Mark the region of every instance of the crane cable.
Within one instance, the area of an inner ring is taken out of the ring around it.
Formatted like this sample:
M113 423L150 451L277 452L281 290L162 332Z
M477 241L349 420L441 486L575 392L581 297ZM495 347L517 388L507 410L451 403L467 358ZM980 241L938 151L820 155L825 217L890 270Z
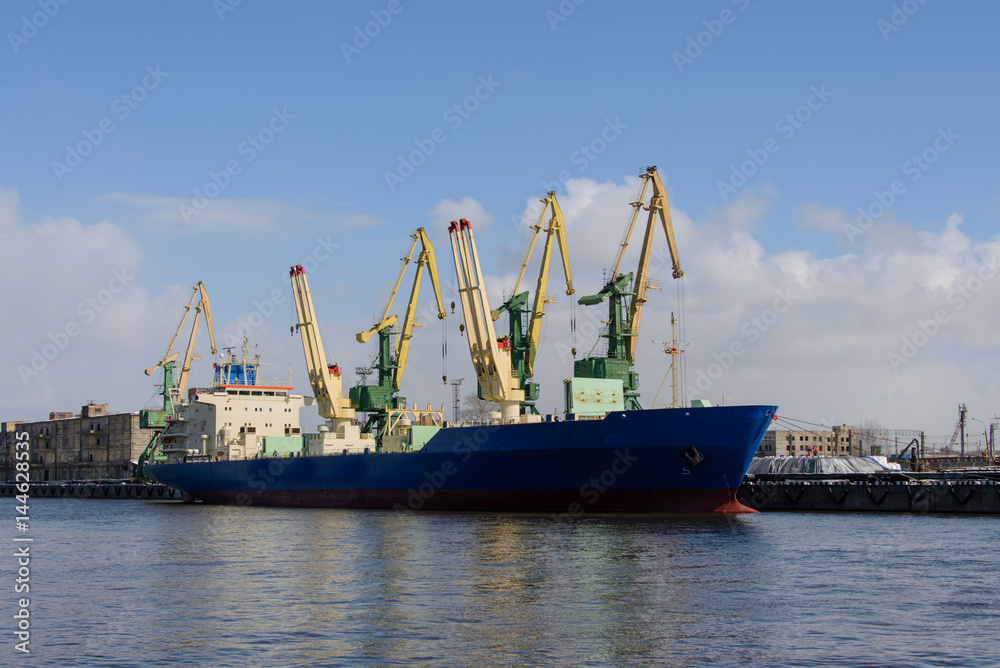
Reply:
M576 357L577 351L576 345L577 341L576 304L576 300L570 296L570 342L572 355L575 361Z
M447 386L447 325L446 327L447 318L440 319L442 334L442 375L443 383Z
M681 342L687 342L686 332L685 295L684 286L684 275L676 279L677 287L677 297L680 329L679 336ZM687 374L686 355L681 355L679 360L678 373L678 382L680 385L678 392L681 406L687 406Z

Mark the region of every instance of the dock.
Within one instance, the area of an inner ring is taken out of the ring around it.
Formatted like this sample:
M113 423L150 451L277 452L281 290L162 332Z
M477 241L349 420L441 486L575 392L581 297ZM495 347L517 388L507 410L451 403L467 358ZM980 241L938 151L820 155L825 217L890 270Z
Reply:
M183 497L179 491L159 483L140 483L129 481L102 481L98 482L30 482L28 489L28 496L33 499L42 498L116 499L171 500L181 501ZM14 497L19 493L14 482L0 483L0 497Z
M737 492L737 500L758 511L786 511L809 512L815 511L974 514L1000 514L1000 467L932 472L887 471L878 473L749 474Z

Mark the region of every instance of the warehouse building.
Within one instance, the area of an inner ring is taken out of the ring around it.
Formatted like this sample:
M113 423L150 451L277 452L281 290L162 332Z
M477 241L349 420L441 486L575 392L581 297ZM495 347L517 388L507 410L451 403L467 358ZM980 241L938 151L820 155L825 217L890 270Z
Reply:
M123 479L132 477L135 462L146 447L155 430L140 428L139 413L109 414L108 405L90 402L77 414L57 412L50 413L49 420L34 422L5 422L0 425L0 457L2 461L2 480L13 481L15 477L15 446L19 434L28 433L30 472L31 481L78 481Z
M796 430L767 430L755 456L805 456L809 455L826 456L852 455L859 457L861 453L860 442L856 427L846 425L832 426L831 431L819 430L802 431Z

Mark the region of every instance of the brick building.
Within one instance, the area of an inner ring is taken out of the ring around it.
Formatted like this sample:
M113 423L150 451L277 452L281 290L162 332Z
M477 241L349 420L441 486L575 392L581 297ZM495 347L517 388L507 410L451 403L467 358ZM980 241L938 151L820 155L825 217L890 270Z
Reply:
M861 455L860 442L856 427L844 425L833 426L831 431L817 430L806 431L790 430L767 430L755 456L804 456L812 454L822 456Z
M97 404L92 402L82 407L79 415L68 413L50 413L49 420L34 422L5 422L0 425L0 479L13 482L16 433L27 432L30 456L30 479L34 481L103 480L131 478L133 471L132 462L136 461L150 441L155 430L139 428L139 413L108 414L108 404Z

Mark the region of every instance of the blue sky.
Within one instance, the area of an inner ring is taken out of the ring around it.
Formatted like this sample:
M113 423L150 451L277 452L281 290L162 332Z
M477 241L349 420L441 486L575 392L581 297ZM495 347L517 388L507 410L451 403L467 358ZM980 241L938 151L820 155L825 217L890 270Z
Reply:
M872 417L896 427L950 433L958 401L983 421L1000 411L993 305L998 288L987 279L965 309L946 298L990 259L997 242L997 53L993 31L1000 12L992 3L844 2L573 3L277 2L191 0L169 3L15 1L0 8L4 42L0 50L0 138L5 306L19 320L3 353L4 419L33 419L98 398L121 410L138 410L154 388L141 371L161 355L194 282L206 282L219 331L233 330L277 289L286 296L253 335L279 375L294 370L297 389L305 391L298 340L289 341L288 266L328 253L309 275L331 355L353 368L371 352L353 341L383 302L412 229L427 225L437 246L442 278L453 276L444 225L461 214L476 223L482 258L498 298L508 286L523 247L532 201L554 186L566 213L575 283L581 293L597 292L626 218L635 175L655 163L669 188L685 271L688 381L736 341L748 348L707 393L715 401L725 392L745 403L780 403L793 417L851 423ZM413 399L450 403L450 389L441 384L440 326L432 322L404 394ZM655 391L665 370L652 342L672 309L672 289L644 323L643 392ZM750 345L744 325L788 287L805 291L796 306ZM82 331L35 376L17 373L54 333L77 319ZM134 278L90 323L77 306L103 289L124 266ZM942 307L948 320L902 367L890 359ZM553 358L543 380L554 409L570 361ZM892 205L859 235L844 229L881 198ZM473 377L462 348L451 345L448 375ZM546 327L562 332L568 305L553 305ZM799 382L821 391L788 391ZM448 340L458 342L456 317Z

